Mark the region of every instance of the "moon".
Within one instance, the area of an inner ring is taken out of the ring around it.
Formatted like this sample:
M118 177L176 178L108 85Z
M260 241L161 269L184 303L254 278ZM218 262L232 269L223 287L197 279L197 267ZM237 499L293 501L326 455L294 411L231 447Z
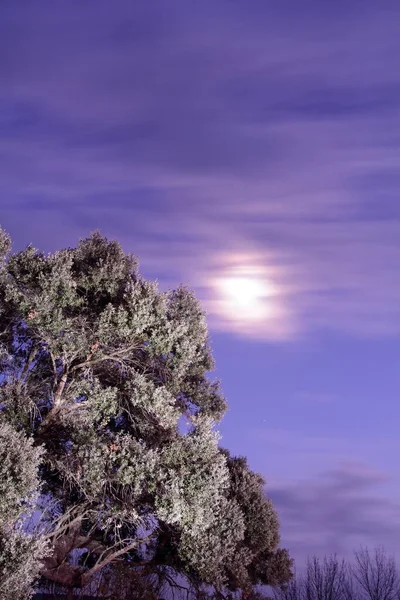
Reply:
M259 340L279 340L294 339L300 330L290 303L290 295L293 289L289 284L289 275L284 266L280 265L272 254L256 252L232 252L216 255L210 269L204 273L203 285L205 306L211 329Z
M271 283L262 278L250 276L234 276L222 277L218 283L219 296L223 304L223 308L226 315L232 318L246 319L251 321L264 319L271 315L272 311L272 306L270 299L273 294L273 287Z

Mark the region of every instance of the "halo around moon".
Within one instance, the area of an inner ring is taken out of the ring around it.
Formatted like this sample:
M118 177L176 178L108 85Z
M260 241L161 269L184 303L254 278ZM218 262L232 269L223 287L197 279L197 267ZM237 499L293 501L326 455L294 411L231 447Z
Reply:
M273 287L271 283L259 277L255 277L254 274L232 274L218 279L216 287L221 305L227 317L243 319L251 321L260 320L267 318L272 315L272 307L270 299L273 294Z
M276 300L277 288L267 274L265 268L254 262L241 260L237 266L230 266L223 270L213 281L214 297L214 306L221 317L235 323L240 323L250 325L260 323L272 318L276 312Z
M205 288L208 292L205 301L209 322L212 329L260 340L277 341L292 339L296 337L298 328L289 305L289 299L290 289L287 283L287 274L284 269L273 256L266 256L256 252L234 252L216 256L212 274L204 278Z

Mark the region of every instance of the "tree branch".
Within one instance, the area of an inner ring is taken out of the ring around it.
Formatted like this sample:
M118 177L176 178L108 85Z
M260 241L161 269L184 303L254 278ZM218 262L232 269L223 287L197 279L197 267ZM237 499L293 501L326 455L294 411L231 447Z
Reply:
M89 571L85 572L82 576L82 584L83 586L87 584L95 574L124 554L132 550L140 544L147 541L153 537L155 533L153 533L148 536L139 540L136 540L127 546L124 547L117 551L110 554L105 558L101 561L101 555L99 560Z
M68 376L68 370L69 369L65 368L62 376L61 377L54 396L54 406L55 408L59 408L62 404L62 395L66 385Z
M136 343L124 348L116 351L109 355L102 355L98 358L93 360L87 360L83 362L73 366L71 369L71 373L83 368L97 364L106 360L111 360L117 362L121 364L122 360L121 355L123 356L126 354L139 347L137 343Z
M39 348L38 346L33 346L27 358L26 362L20 375L18 385L20 391L24 382L25 378L29 371L29 369L33 362L37 354L38 354Z

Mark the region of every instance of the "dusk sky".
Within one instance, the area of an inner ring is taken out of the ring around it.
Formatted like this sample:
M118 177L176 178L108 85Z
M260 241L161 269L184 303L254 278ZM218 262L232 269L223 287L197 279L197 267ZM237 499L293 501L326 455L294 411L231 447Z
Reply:
M400 74L400 6L398 2L343 0L328 2L309 0L67 0L2 0L0 8L0 223L13 237L15 250L31 243L46 251L72 245L96 228L139 257L143 276L159 280L162 289L189 283L206 307L216 363L230 409L220 426L223 446L248 457L251 467L267 477L267 490L276 503L282 523L282 542L301 563L309 553L337 552L347 554L361 544L380 545L400 554Z

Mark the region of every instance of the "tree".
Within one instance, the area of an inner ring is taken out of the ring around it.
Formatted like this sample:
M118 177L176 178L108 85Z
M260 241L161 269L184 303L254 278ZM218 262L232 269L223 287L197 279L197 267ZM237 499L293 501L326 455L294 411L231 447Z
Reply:
M287 583L274 589L275 600L352 600L356 597L351 593L352 585L351 574L345 561L340 559L335 555L325 556L322 560L315 556L308 559L304 574L294 577Z
M348 575L348 570L344 560L339 560L336 555L332 555L321 560L315 556L308 560L306 574L304 584L305 600L344 600L346 596Z
M315 556L308 560L306 569L304 574L293 578L287 583L279 586L274 589L275 600L392 600L400 598L400 586L394 557L387 554L381 546L371 551L367 548L362 548L354 553L355 561L349 564L335 555L325 556L322 560Z
M0 283L1 422L30 439L41 453L40 486L42 505L41 534L50 544L51 554L42 560L41 579L55 582L70 589L83 588L116 568L142 569L175 582L179 574L197 592L210 585L221 598L225 590L249 596L256 584L282 583L290 578L291 562L286 551L279 548L278 521L270 501L264 496L264 481L249 469L244 459L235 459L219 447L215 425L227 409L218 384L206 378L213 366L204 314L192 293L184 287L162 294L155 285L139 276L136 259L97 233L73 248L46 255L29 246L24 251L9 255L8 236L0 235L0 250L3 256Z
M294 573L292 578L286 583L282 585L274 587L273 592L273 596L275 600L305 600L305 593L304 577L301 577Z
M32 442L22 432L18 432L8 424L0 422L0 583L0 600L8 600L12 590L14 600L24 600L31 597L33 590L31 585L33 580L39 575L41 561L46 555L46 542L33 535L26 534L22 529L24 513L28 514L38 486L38 469L41 457L41 451L33 447Z
M355 557L355 564L353 568L353 574L363 595L368 600L393 600L398 596L399 590L399 581L395 561L393 556L389 556L382 547L375 548L372 554L368 548L364 547L354 553Z

